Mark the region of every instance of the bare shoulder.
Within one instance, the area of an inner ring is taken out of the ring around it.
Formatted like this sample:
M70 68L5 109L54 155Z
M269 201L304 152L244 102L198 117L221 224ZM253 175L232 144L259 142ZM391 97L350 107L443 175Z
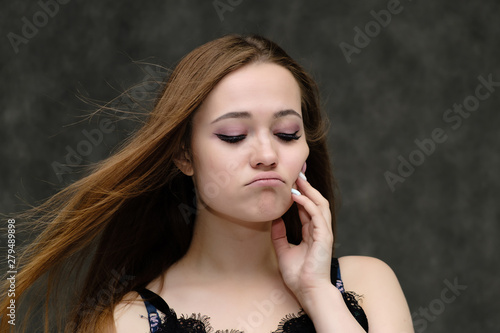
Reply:
M116 306L113 314L114 318L114 330L110 330L110 332L122 333L143 332L145 333L150 331L147 311L145 305L140 296L137 292L133 291L126 294L121 302Z
M376 258L365 256L346 256L339 258L339 263L341 274L345 289L362 296L360 303L367 316L370 327L370 332L414 332L410 313L405 296L396 275L391 267L383 261Z
M381 290L387 291L392 290L400 291L400 287L399 282L394 272L388 264L381 260L373 257L363 256L347 256L339 258L339 264L342 278L346 290L352 290L359 294L372 294L377 293Z
M345 282L352 283L356 285L361 284L365 285L368 282L376 280L396 279L396 276L394 272L388 264L381 260L373 257L363 256L356 256L346 256L338 258L342 278Z

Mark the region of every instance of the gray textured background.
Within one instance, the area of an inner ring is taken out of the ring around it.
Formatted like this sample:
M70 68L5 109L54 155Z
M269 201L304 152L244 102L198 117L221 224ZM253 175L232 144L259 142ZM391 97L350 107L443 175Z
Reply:
M40 5L34 1L4 2L0 17L1 37L0 58L1 84L0 212L9 214L20 209L20 196L32 204L50 195L79 176L64 174L59 180L51 166L54 161L64 163L67 145L75 149L86 139L82 131L98 129L97 120L70 125L92 108L79 100L77 95L107 101L135 83L142 84L149 65L135 65L131 61L146 60L172 67L184 54L202 43L230 32L257 32L275 40L308 69L319 82L325 107L332 121L330 139L336 175L343 196L343 205L339 215L336 255L360 254L378 257L390 264L399 277L420 332L497 332L499 327L498 282L499 195L500 143L499 123L500 86L455 130L442 119L445 111L474 93L480 75L500 82L499 1L401 1L402 10L348 63L339 46L342 41L353 45L356 25L364 30L365 24L373 20L370 11L386 9L389 1L280 1L220 0L233 8L219 16L211 1L73 1L65 4L30 38L15 52L7 36L9 31L22 36L23 18L42 20ZM447 136L413 173L391 191L384 177L386 171L397 172L399 154L407 159L417 148L413 140L429 138L434 128L442 128ZM103 134L103 142L93 146L85 162L95 162L107 156L135 125L119 120L112 132ZM441 294L454 279L468 288L449 304L441 302ZM430 307L428 319L420 311ZM2 252L6 238L2 235Z

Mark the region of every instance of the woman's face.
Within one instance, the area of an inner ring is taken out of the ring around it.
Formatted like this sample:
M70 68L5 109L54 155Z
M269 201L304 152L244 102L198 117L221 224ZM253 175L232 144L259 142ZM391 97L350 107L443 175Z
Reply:
M309 151L304 132L301 107L301 92L296 80L288 70L278 65L270 63L254 63L245 66L223 78L208 96L193 117L192 154L192 162L190 168L197 191L199 207L204 207L211 213L230 219L249 222L268 221L278 218L285 213L292 204L291 190L307 158ZM200 209L199 215L205 213Z

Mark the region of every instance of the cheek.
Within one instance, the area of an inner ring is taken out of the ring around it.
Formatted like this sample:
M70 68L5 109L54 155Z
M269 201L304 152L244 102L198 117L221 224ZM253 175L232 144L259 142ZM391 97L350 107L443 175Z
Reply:
M229 190L229 185L233 183L236 172L239 167L235 158L231 158L219 151L211 155L209 151L205 151L203 156L198 156L195 162L195 184L200 195L206 200L213 200L222 193Z
M304 148L302 152L303 155L302 156L303 161L305 162L309 155L310 149L309 151L309 146L306 144L308 143L306 143ZM301 164L301 168L302 170L302 166Z
M302 168L303 164L306 160L309 154L309 148L306 142L304 142L303 145L300 146L296 153L296 159L299 166L299 172Z
M295 147L295 148L285 153L283 157L283 163L286 164L287 169L290 170L292 177L298 176L298 175L302 168L304 163L309 155L309 148L305 142L304 144L299 147Z

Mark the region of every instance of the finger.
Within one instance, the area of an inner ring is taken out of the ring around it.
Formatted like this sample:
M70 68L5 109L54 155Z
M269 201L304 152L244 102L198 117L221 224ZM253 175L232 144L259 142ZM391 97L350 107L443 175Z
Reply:
M312 236L313 222L312 224L311 218L307 212L302 206L298 205L298 211L300 220L302 224L302 241L310 245L313 241Z
M299 191L304 195L309 198L318 206L326 221L330 230L332 229L331 222L331 216L330 205L327 199L323 197L323 195L305 180L299 177L296 182L298 185Z
M309 222L313 223L312 224L312 228L319 228L320 232L332 235L331 224L331 218L326 219L320 208L311 200L304 195L292 195L293 200L298 204L304 208L306 212L310 217L309 219L305 218L301 218L301 222L303 227Z
M303 206L299 204L298 207L298 211L299 217L302 222L303 225L311 221L311 217L304 207Z
M280 218L272 222L271 235L272 240L277 256L279 257L285 253L290 247L286 234L286 228L283 220L284 219Z
M329 207L329 203L327 199L323 197L323 195L316 189L306 180L300 177L298 177L295 183L298 188L300 192L308 197L316 204L323 207L323 206L328 207Z

